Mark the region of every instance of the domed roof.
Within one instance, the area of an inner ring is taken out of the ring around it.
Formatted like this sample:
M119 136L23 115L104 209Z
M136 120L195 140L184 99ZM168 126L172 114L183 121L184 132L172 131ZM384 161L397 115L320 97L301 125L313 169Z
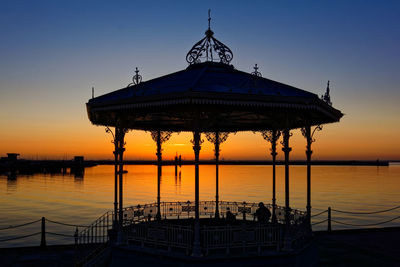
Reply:
M233 56L232 51L222 43L213 37L213 33L209 28L206 32L206 36L194 45L187 55L187 60L190 65L186 69L147 81L141 83L141 78L136 71L136 81L129 86L89 100L87 104L88 116L93 124L109 126L119 126L127 128L149 130L191 131L195 128L200 131L209 131L213 130L226 131L278 129L302 127L306 125L315 125L339 121L343 114L321 99L316 94L285 84L261 77L257 71L252 74L237 70L229 63ZM219 62L214 62L214 56L218 54Z

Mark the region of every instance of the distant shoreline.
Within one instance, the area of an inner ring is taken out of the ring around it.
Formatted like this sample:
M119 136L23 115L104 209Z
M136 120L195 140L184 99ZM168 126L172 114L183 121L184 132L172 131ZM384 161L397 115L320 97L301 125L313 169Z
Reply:
M46 173L66 173L68 168L73 173L81 174L85 168L101 165L114 165L114 160L86 160L81 156L77 156L72 160L30 160L6 158L2 158L0 161L0 174L6 174L14 177L17 173L21 174ZM388 166L391 164L400 164L400 161L374 160L376 161L350 160L316 160L311 162L311 166ZM260 160L220 160L218 165L257 166L269 166L273 164L272 161ZM180 161L176 160L166 160L161 162L163 166L193 165L195 164L194 160L184 160ZM158 164L156 160L127 160L122 163L125 165L156 165ZM304 166L308 164L305 160L293 160L288 163L292 166ZM215 165L215 160L200 160L199 165ZM276 165L283 165L286 163L282 160L276 161Z
M328 166L335 166L333 165L342 166L389 166L390 161L386 161L377 160L373 161L351 160L314 160L316 161L311 161L311 165ZM272 165L272 161L254 160L220 160L218 165ZM157 161L153 160L126 160L123 165L157 165ZM88 160L84 163L90 163L96 165L113 165L115 161L111 160ZM307 162L303 160L294 160L290 161L290 165L307 165ZM200 165L215 165L215 160L200 160ZM166 160L162 162L162 165L168 166L176 164L174 160ZM194 160L182 160L181 165L194 165ZM284 165L285 161L280 160L275 163L278 165Z

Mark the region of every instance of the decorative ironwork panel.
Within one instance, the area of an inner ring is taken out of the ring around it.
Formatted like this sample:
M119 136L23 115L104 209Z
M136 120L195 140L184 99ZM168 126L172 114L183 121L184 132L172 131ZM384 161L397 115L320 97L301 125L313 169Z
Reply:
M151 131L151 136L153 140L153 141L157 142L158 137L158 133L160 133L160 138L161 144L169 140L172 135L173 132L167 131Z
M142 79L142 76L138 74L139 72L138 68L136 67L135 71L135 75L132 78L132 83L128 84L128 87L132 85L136 85L140 83L141 83Z
M315 132L317 131L321 131L323 128L323 126L321 125L317 125L314 129L310 134L311 142L312 143L316 141L314 137ZM302 127L301 130L302 135L306 138L307 138L307 131L306 127Z
M261 131L261 134L263 138L267 141L271 143L275 141L276 142L279 138L281 136L281 132L277 130L276 132L275 130L275 134L274 136L274 131L270 130L266 130L268 131Z
M254 68L253 66L254 70L251 74L257 76L258 77L262 77L261 73L258 71L259 68L257 64L255 64Z
M219 145L220 144L226 141L229 135L229 132L206 132L205 135L207 140L212 143L216 143L218 141Z
M210 15L210 11L209 9L208 28L206 32L205 31L206 36L195 44L187 54L186 57L186 61L190 64L200 63L202 58L206 61L214 61L214 55L218 55L219 61L220 62L228 65L233 58L233 54L231 50L224 44L218 40L213 36L214 32L210 28L210 23L211 19Z

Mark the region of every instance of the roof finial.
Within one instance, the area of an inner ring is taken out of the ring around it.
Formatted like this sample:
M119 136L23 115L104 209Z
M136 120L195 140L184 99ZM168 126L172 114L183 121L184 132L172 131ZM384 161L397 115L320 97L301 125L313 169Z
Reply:
M321 96L323 101L325 101L328 105L332 105L332 103L330 97L330 82L328 79L326 91L324 95Z
M128 88L130 86L139 84L142 80L142 76L138 74L139 72L138 68L136 66L135 70L135 74L132 78L132 83L128 84Z
M229 64L233 57L233 53L226 45L219 41L214 37L213 38L214 32L210 29L211 25L211 8L208 11L208 28L205 33L206 36L195 44L187 54L186 59L189 64L193 64L200 63L202 58L206 61L215 61L213 54L218 56L220 62L225 64Z
M135 73L135 74L133 78L133 82L135 85L139 84L142 80L142 76L138 74L139 72L138 68L136 66Z
M256 65L252 68L254 68L254 72L250 73L253 75L260 77L262 76L260 72L258 70L259 68L257 64L254 64Z
M210 31L210 27L211 15L211 9L209 9L208 12L208 28Z
M94 87L92 85L92 100L94 97Z

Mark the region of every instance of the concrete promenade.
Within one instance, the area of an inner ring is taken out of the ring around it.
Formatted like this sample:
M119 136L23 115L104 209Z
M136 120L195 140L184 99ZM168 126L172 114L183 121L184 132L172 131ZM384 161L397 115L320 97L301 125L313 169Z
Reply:
M325 232L315 232L315 242L313 247L318 249L319 259L314 259L319 262L319 266L400 266L400 227L393 227L389 228L366 229L352 230L340 230L329 233ZM91 251L89 247L82 247L78 249L72 245L70 246L49 246L46 248L35 247L25 248L12 248L0 249L0 266L75 266L76 262L80 260ZM256 260L236 259L234 261L214 262L181 262L171 259L146 255L134 255L127 257L125 253L118 252L112 252L112 256L106 265L113 266L171 266L175 267L180 266L205 266L209 267L216 266L279 266L272 264L275 260L269 261L265 258ZM307 264L302 264L299 266L307 266Z

